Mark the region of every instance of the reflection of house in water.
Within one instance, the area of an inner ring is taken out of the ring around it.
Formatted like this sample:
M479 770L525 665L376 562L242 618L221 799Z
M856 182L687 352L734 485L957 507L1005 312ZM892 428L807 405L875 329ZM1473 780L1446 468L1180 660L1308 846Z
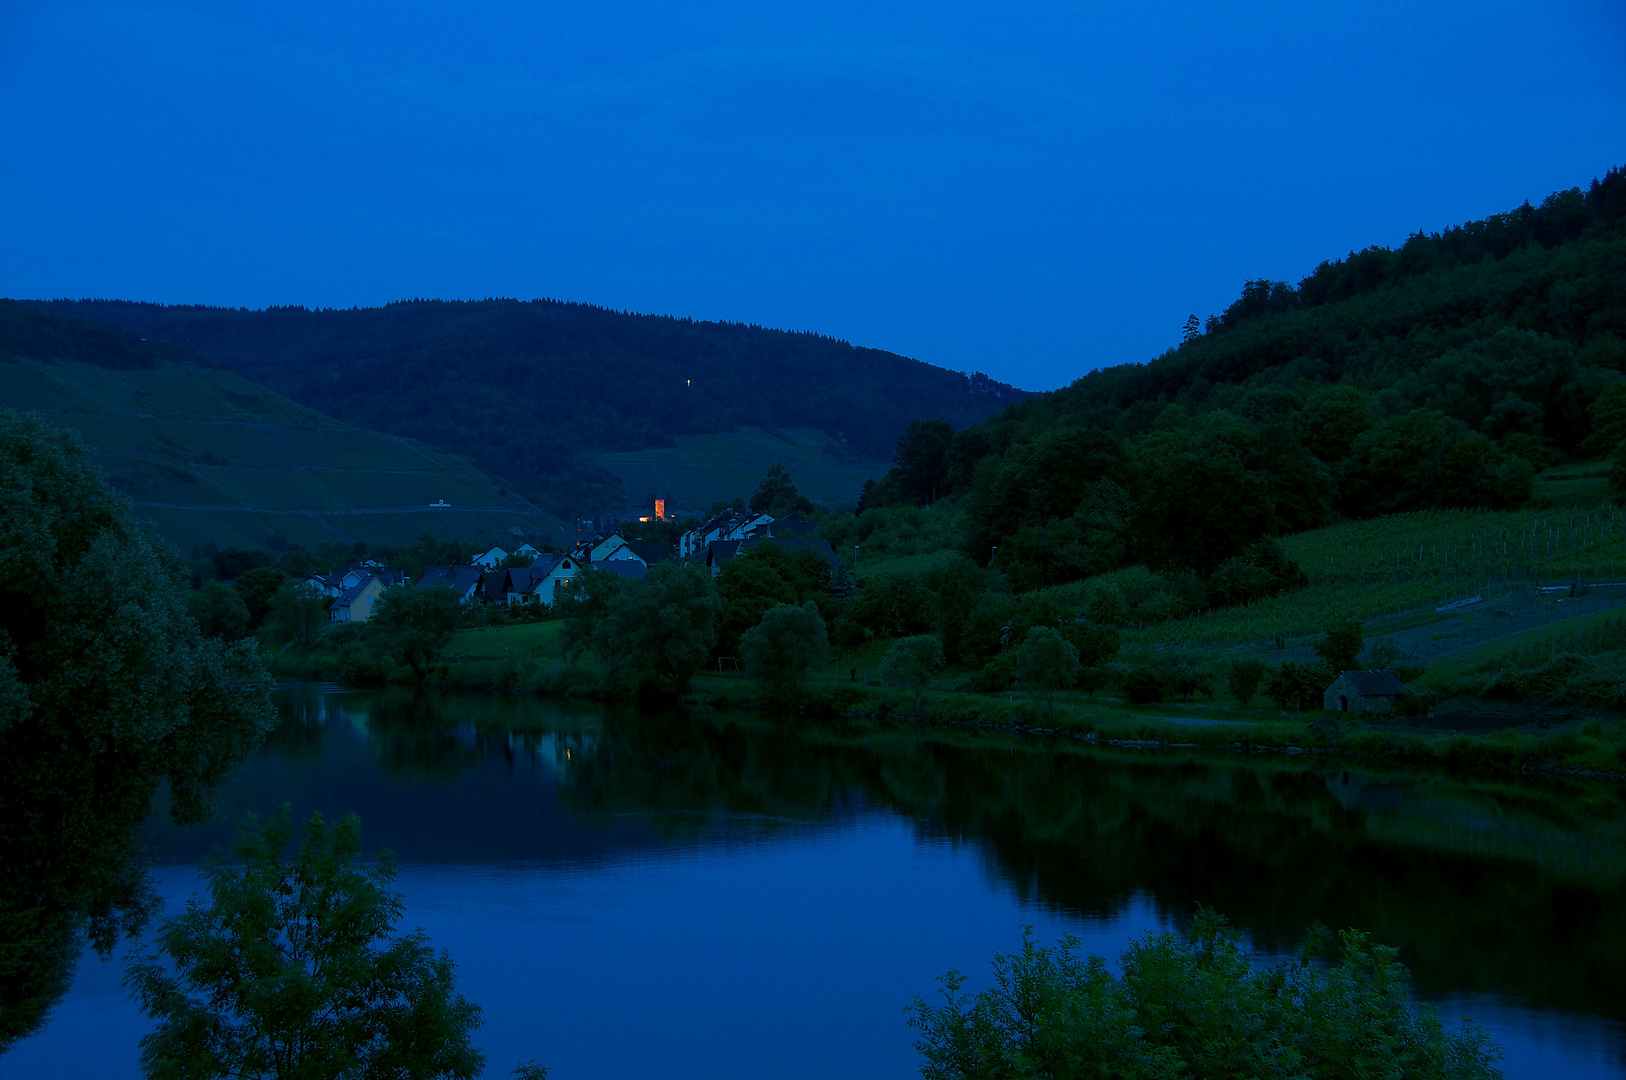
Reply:
M1357 771L1344 770L1326 776L1326 786L1341 808L1350 812L1394 809L1402 804L1412 782L1395 782Z

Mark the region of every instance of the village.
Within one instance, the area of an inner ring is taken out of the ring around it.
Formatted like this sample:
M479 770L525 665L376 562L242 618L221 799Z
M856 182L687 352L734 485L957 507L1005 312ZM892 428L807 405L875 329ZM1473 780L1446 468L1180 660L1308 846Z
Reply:
M796 512L776 518L768 513L729 509L716 514L680 535L676 543L628 541L619 530L582 540L567 551L542 551L525 542L511 551L494 545L461 566L429 566L416 582L407 580L402 571L367 559L339 571L309 574L303 581L308 592L333 599L327 610L331 623L365 623L371 616L374 603L389 587L451 588L462 604L552 608L558 592L580 574L599 572L631 579L644 578L652 566L674 559L702 566L715 576L729 560L769 541L787 549L809 549L826 560L831 568L833 594L842 595L853 588L845 567L810 518Z

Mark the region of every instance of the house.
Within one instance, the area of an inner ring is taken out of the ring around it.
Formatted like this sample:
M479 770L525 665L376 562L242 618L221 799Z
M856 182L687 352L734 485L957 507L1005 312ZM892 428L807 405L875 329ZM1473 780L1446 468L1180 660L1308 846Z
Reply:
M1362 670L1358 671L1342 671L1323 694L1324 709L1335 712L1384 713L1393 711L1397 700L1404 689L1402 682L1393 672L1386 670Z
M534 559L543 553L528 543L523 544L513 552L514 556Z
M341 584L342 573L317 573L313 572L304 579L304 583L307 587L321 595L336 598L346 590Z
M481 581L481 571L478 567L468 566L435 566L425 568L424 576L416 583L416 588L449 587L453 589L460 603L465 603L475 598Z
M368 562L352 567L339 575L339 581L342 591L352 588L368 576L378 577L386 588L404 584L405 578L403 571L376 563Z
M379 577L385 588L406 583L402 570L369 561L354 565L344 570L330 573L312 573L304 579L304 585L321 595L337 598L371 576Z
M812 537L816 531L816 523L811 519L799 513L794 513L772 520L770 533L777 538L782 539L793 537Z
M509 553L500 547L494 546L485 552L477 556L472 560L471 565L482 567L488 570L498 567L509 557Z
M614 559L592 564L591 569L598 572L611 573L624 578L639 579L647 577L649 572L648 566L640 560L632 558L626 559Z
M387 587L381 577L370 575L348 589L331 604L328 610L329 620L334 623L365 622L370 618L374 604Z
M679 540L679 558L696 559L705 557L708 545L715 541L744 540L754 532L772 525L774 519L769 515L750 512L729 510L719 514L686 533Z
M672 545L662 542L630 542L625 546L629 551L647 566L652 567L673 557L674 550Z
M743 541L739 539L730 540L714 540L708 543L701 559L703 565L714 575L718 573L724 563L738 554Z
M573 554L541 553L530 567L508 571L510 576L502 602L513 604L538 604L551 607L556 598L557 590L570 582L586 565Z
M617 533L612 533L607 537L594 541L587 552L587 560L593 564L618 558L622 559L637 558L628 548L627 541Z

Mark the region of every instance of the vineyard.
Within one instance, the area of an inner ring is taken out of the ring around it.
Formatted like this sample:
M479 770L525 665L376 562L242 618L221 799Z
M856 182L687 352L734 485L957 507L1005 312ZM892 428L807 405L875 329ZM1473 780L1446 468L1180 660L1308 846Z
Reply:
M1574 583L1612 581L1626 575L1626 516L1607 504L1592 510L1455 511L1435 510L1341 524L1281 539L1281 546L1310 578L1306 588L1239 607L1216 610L1130 629L1126 640L1157 646L1271 643L1319 633L1343 620L1401 620L1409 613L1430 617L1436 608L1474 596Z

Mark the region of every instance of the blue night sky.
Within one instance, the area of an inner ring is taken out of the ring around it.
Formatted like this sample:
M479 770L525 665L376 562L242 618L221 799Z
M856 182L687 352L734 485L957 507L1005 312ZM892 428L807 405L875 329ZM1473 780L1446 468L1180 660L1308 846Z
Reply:
M627 309L809 329L1044 390L1097 366L1148 359L1175 341L1186 314L1223 310L1247 277L1299 278L1323 258L1509 208L1626 163L1626 7L1617 0L1445 3L843 3L469 2L89 3L78 0L0 0L0 296L101 297L238 305L373 305L404 297L556 297Z

